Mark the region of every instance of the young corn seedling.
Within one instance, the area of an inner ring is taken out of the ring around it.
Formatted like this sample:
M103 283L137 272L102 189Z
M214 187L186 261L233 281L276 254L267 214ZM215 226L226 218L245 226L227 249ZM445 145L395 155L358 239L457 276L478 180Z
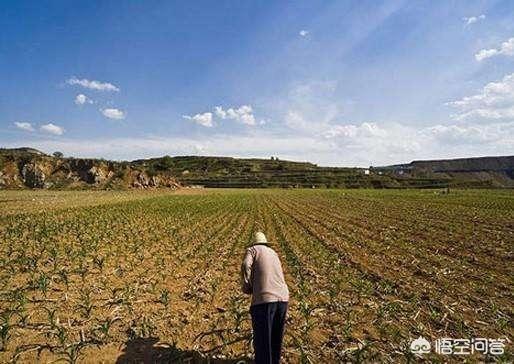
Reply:
M170 300L170 293L168 289L164 289L160 291L159 302L165 306L167 308Z
M11 333L12 327L10 324L10 320L11 314L7 312L5 312L0 315L0 351L5 351L7 347L8 342L11 337Z
M39 290L43 293L44 297L46 297L47 293L49 287L51 282L49 277L44 273L41 273L38 278L37 281L37 286Z
M235 322L235 326L234 331L239 332L241 328L242 323L246 320L248 312L246 305L245 298L243 297L239 297L241 298L231 300L231 312L233 313L233 317Z
M53 309L53 310L46 307L43 307L47 314L47 318L51 329L54 330L56 329L59 322L58 323L58 319L56 315L56 309Z
M57 273L61 281L65 284L66 288L66 290L69 290L69 275L65 268L61 268Z
M27 299L24 290L20 289L15 289L15 290L11 292L11 298L14 303L15 303L14 308L15 311L20 312L24 311L27 303Z
M60 352L60 353L63 357L62 358L65 362L70 364L74 364L78 363L79 360L81 355L82 350L85 346L85 344L81 342L77 342L79 343L73 343L65 346Z
M52 247L49 251L49 253L51 260L53 268L52 269L53 272L56 272L58 267L58 252L56 248L54 247Z
M93 259L93 261L95 265L100 271L101 272L103 272L103 270L105 263L105 257L101 256L95 256Z
M154 336L156 331L156 327L154 323L150 318L143 316L140 322L132 321L128 330L129 339L133 340L139 338L146 338Z
M77 271L80 276L82 283L85 283L86 277L87 276L89 272L87 267L83 267L81 266Z
M116 318L108 318L103 321L97 326L96 331L98 331L100 335L100 341L104 343L106 343L110 336L109 332L111 328L113 323L119 320L122 320L118 317L114 317Z
M310 354L309 350L305 344L304 341L295 336L292 336L295 347L299 350L300 354L299 362L302 364L313 364L314 362L311 358L312 355Z
M81 296L81 303L79 304L79 308L81 309L83 317L87 319L91 316L91 313L94 307L91 297L91 293L89 290L84 292Z

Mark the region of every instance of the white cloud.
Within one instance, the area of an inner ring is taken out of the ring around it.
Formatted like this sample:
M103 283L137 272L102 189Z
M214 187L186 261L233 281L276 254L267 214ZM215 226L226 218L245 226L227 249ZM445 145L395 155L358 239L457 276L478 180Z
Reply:
M375 164L386 159L393 160L400 160L404 158L411 158L410 154L415 154L422 151L422 141L416 134L416 129L405 125L395 123L380 125L374 122L366 122L359 124L334 125L326 129L322 136L327 142L331 141L337 144L342 152L347 153L354 153L362 159L368 158L370 164Z
M300 30L299 33L300 36L305 37L309 34L309 31L305 30Z
M355 166L383 165L410 161L416 159L431 159L494 155L509 155L514 153L514 122L483 125L436 125L425 127L415 127L404 124L392 123L370 123L348 124L346 130L342 127L332 138L321 135L306 135L274 133L260 129L253 129L250 135L211 134L195 137L179 136L175 137L113 138L43 140L39 139L16 142L0 141L5 147L30 146L48 152L59 150L68 155L80 157L98 157L129 160L167 155L221 155L239 157L253 157L268 158L273 155L285 159L310 161L322 165Z
M110 138L46 140L23 141L23 145L37 147L44 151L60 150L67 155L82 157L100 157L112 159L122 159L131 160L141 158L154 157L166 155L222 155L238 157L260 157L268 159L272 155L279 155L290 159L317 160L320 155L329 155L332 151L330 146L326 142L307 137L295 137L285 138L280 136L261 133L257 135L238 136L234 135L220 134L198 137L148 137ZM7 142L1 144L12 148L20 143L17 142ZM300 150L303 154L297 154Z
M312 124L305 120L303 114L296 110L288 110L285 116L285 125L292 129L297 130L304 130L308 131L312 129Z
M485 125L436 125L425 127L415 127L404 124L391 123L387 124L367 123L343 125L336 126L324 135L327 141L334 141L339 147L340 153L353 153L360 159L369 158L371 164L386 164L395 161L409 161L418 159L454 158L464 156L480 156L490 154L512 154L514 150L514 122L509 122Z
M477 61L481 61L488 58L499 55L514 56L514 37L502 43L500 47L495 49L496 48L490 49L483 49L476 53L475 57Z
M496 49L483 49L481 50L475 54L475 58L477 61L481 61L488 58L495 56L498 52Z
M214 109L215 113L219 118L224 119L226 118L227 114L223 109L221 106L216 106Z
M183 115L183 119L191 120L203 126L208 127L214 127L213 118L215 116L222 120L233 120L239 123L251 126L257 125L256 119L253 113L253 108L249 105L243 105L237 108L231 108L225 109L221 106L214 107L214 113L209 112L201 113L191 116L187 115ZM266 122L261 120L259 125L262 125Z
M120 120L125 118L126 116L125 112L122 111L122 110L114 108L105 108L107 109L102 109L100 110L104 116L111 119Z
M464 17L463 19L465 22L467 26L477 22L480 20L483 20L487 17L483 14L482 14L478 16Z
M119 92L120 90L118 87L108 82L102 82L94 80L83 79L79 79L75 77L73 77L67 80L66 79L66 83L70 85L78 85L82 87L94 90L103 91L108 91Z
M416 159L454 158L459 157L508 154L514 153L514 117L508 119L509 112L514 113L514 74L506 76L503 80L486 85L479 94L449 103L460 112L454 117L464 119L457 125L446 125L416 126L408 123L376 122L350 123L346 119L345 110L340 107L341 101L334 98L334 91L338 85L333 83L310 83L298 85L292 89L287 100L278 104L277 108L287 110L284 114L284 134L309 137L318 142L323 141L333 153L333 157L323 156L324 160L341 165L375 165L407 162ZM497 112L496 123L492 119L486 126L475 122L469 125L466 114L476 109L484 109L490 113ZM348 107L352 107L352 103L346 103ZM341 160L349 161L342 164Z
M183 115L184 120L185 119L194 121L196 123L205 127L213 127L213 120L212 116L213 116L211 112L204 112L206 113L197 114L193 116Z
M63 128L52 123L48 123L41 126L40 129L43 133L44 132L56 135L61 135L64 133L64 129Z
M16 122L14 123L16 127L23 130L32 132L35 130L31 123L27 122Z
M497 124L492 126L485 126L471 125L467 126L457 125L437 125L425 128L419 132L423 135L433 137L434 139L444 143L451 143L472 144L486 142L491 142L501 138L501 134L499 134L500 127Z
M510 107L508 108L502 108L498 109L486 108L482 109L478 108L470 111L455 115L452 115L453 119L458 121L476 119L474 120L481 119L489 119L493 120L510 119L514 119L514 107Z
M238 108L230 108L225 110L220 106L216 106L214 109L215 113L219 118L224 119L229 119L237 121L243 124L250 125L256 125L256 120L253 114L253 108L249 105L243 105Z
M455 120L460 121L473 119L492 120L514 120L514 73L505 76L501 81L495 82L491 82L484 86L479 93L471 96L465 97L460 100L450 102L446 104L453 107L459 111L451 117Z
M411 123L377 122L348 122L345 110L340 107L342 103L333 97L333 89L338 88L336 84L310 83L293 87L288 99L277 104L277 108L285 110L282 134L285 140L291 137L300 137L311 138L311 142L324 143L331 152L323 152L315 157L307 156L306 160L315 160L319 158L327 164L344 165L379 165L406 162L416 159L431 159L510 154L514 153L514 119L506 120L504 124L492 121L485 126L475 122L470 124L464 121L454 125L430 125L416 126ZM476 102L484 102L503 107L509 104L508 98L510 81L514 82L514 73L511 80L508 76L503 81L484 86L485 96L472 97L450 103L455 107L474 107ZM346 103L347 107L352 107L351 103ZM467 108L461 112L471 110Z
M83 105L87 103L90 104L91 104L94 102L85 95L83 94L78 94L74 100L75 104L79 105Z
M388 135L386 130L379 127L377 123L369 122L365 122L359 125L350 124L344 125L334 125L328 128L323 134L324 137L329 138L339 137L350 138L364 138L385 137Z

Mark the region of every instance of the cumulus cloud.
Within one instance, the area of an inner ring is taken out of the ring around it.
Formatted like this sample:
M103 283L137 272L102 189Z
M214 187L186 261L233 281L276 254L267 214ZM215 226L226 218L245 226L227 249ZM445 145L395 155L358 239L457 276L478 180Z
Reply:
M122 111L122 110L114 108L105 108L107 109L102 109L100 110L103 115L108 118L118 120L124 119L126 116L125 112Z
M120 90L118 87L108 82L103 82L95 80L81 79L75 78L77 77L73 77L66 80L66 83L70 85L76 85L93 90L102 91L106 91L119 92Z
M14 123L16 127L23 130L32 132L35 130L31 123L27 122L16 122Z
M464 17L463 19L467 26L468 26L481 20L483 20L487 17L483 14L482 14L478 16Z
M91 104L94 102L85 95L83 94L78 94L75 98L74 102L78 105L82 105L87 104L85 103Z
M348 163L339 163L339 165L375 165L408 162L414 159L429 159L506 154L514 153L514 118L507 119L508 107L514 106L514 74L505 77L502 81L487 84L479 94L448 103L459 111L455 118L464 118L459 123L451 122L447 124L425 125L415 125L411 123L379 122L374 121L354 122L347 120L344 109L340 108L341 102L333 99L332 92L336 85L328 84L307 84L294 87L287 102L279 105L285 108L283 128L285 135L309 137L316 141L325 143L332 151L333 157L324 156L324 160L348 160ZM506 117L502 120L491 120L484 126L477 120L467 121L466 113L477 109L492 109Z
M305 30L300 30L299 33L300 36L305 37L309 34L309 31Z
M489 119L494 120L514 120L514 73L505 76L501 81L495 82L491 82L484 86L480 92L474 95L465 97L459 100L453 101L446 104L457 109L459 111L451 117L459 121L477 119L485 120Z
M225 110L220 106L216 106L214 109L216 116L222 119L229 119L237 121L243 124L250 125L252 126L256 124L256 120L253 114L253 108L249 105L243 105L238 108L230 108Z
M498 51L495 49L483 49L481 50L475 54L475 58L477 61L481 61L483 60L494 56L497 55Z
M425 128L420 131L421 135L423 135L431 137L442 142L453 143L469 144L494 141L500 138L499 130L502 128L497 125L491 126L485 126L471 125L467 126L459 125L437 125Z
M214 107L213 112L200 113L193 116L187 115L183 115L183 119L191 120L195 122L200 125L207 127L214 127L214 117L223 120L232 120L245 125L253 126L257 124L255 116L253 113L253 108L249 105L243 105L236 108L230 107L232 108L225 109L221 106ZM266 121L261 121L260 124L263 125Z
M61 127L52 123L48 123L41 126L40 129L43 132L56 135L61 135L64 133L64 129Z
M197 114L193 116L185 115L183 115L183 118L194 122L205 127L213 127L213 116L211 112L207 112L203 113Z
M483 49L476 53L475 57L477 61L481 61L485 59L500 55L514 56L514 37L502 43L500 47L498 48L487 49Z
M339 137L350 138L356 138L360 137L365 138L382 137L386 137L387 133L385 129L379 127L377 123L369 122L365 122L359 125L352 124L342 125L334 125L329 127L323 134L324 137L329 138Z
M404 124L393 123L383 124L368 122L369 123L341 125L335 126L323 135L328 142L332 141L338 145L339 153L354 153L361 158L368 156L370 162L383 161L409 161L413 159L454 158L458 156L480 156L486 154L512 154L514 147L514 122L499 123L484 125L477 124L463 125L446 125L440 124L424 127L416 127Z

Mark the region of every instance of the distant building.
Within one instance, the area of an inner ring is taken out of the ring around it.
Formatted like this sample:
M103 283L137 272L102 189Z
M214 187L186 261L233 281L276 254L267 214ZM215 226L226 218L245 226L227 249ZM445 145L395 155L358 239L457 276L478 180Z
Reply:
M370 170L368 169L364 169L364 174L366 175L370 175Z

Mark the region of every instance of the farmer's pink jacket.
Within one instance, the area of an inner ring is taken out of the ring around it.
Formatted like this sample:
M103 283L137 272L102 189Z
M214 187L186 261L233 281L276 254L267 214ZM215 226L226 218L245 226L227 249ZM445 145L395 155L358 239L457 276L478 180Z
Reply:
M251 306L263 303L276 302L287 302L289 299L289 293L288 288L285 282L281 264L277 253L267 245L257 244L248 248L244 257L241 269L241 283L243 292L252 295Z

